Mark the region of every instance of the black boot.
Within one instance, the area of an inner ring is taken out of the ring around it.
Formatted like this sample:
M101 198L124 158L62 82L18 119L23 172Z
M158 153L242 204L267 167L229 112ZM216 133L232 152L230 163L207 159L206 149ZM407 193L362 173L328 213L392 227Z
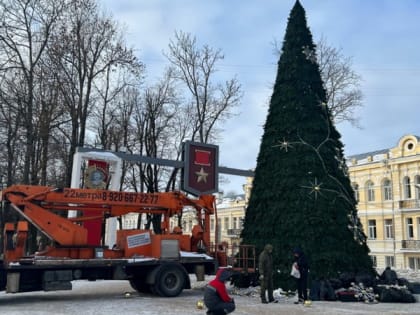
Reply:
M261 298L261 302L264 304L268 304L268 302L265 298Z

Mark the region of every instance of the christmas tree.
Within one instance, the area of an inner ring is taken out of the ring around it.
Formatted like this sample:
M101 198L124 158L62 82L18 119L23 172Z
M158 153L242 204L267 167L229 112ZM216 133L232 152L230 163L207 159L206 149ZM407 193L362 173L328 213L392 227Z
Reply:
M274 247L273 256L274 268L282 272L275 279L276 285L284 285L284 281L290 281L289 271L293 260L292 249L300 246L309 260L311 278L335 277L344 272L372 272L372 263L366 243L366 238L357 215L356 202L347 171L340 134L334 126L326 104L326 95L316 57L316 48L307 24L305 12L298 0L290 14L278 66L277 75L266 121L256 167L252 190L246 213L241 241L245 244L255 244L260 253L266 244L271 243Z

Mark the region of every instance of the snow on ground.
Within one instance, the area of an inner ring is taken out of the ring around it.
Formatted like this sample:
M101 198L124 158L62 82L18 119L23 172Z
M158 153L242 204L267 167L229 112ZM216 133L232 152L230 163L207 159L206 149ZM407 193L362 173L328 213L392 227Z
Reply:
M191 276L193 290L184 290L180 297L170 298L165 298L149 295L139 294L132 289L127 281L98 281L94 282L82 281L73 282L73 291L36 292L12 294L0 293L0 315L43 315L47 314L62 315L70 315L74 314L81 315L158 315L171 314L194 315L205 315L205 310L198 310L195 303L203 297L203 286L213 277L206 277L206 282L195 282L195 276ZM239 315L263 315L274 314L297 315L307 314L324 315L377 315L381 314L398 315L420 315L420 303L407 304L403 303L389 303L367 304L360 302L332 302L316 301L309 307L294 304L295 297L279 297L279 303L261 304L258 294L258 288L235 290L229 287L235 299L237 310L232 314ZM407 272L406 278L415 279L420 279L416 274ZM415 297L420 301L420 296ZM400 277L404 276L399 272Z

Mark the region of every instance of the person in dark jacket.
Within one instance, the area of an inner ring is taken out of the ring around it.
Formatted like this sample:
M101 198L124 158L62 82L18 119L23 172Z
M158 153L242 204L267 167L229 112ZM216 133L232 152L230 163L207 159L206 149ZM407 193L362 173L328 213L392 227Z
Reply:
M396 285L398 284L398 280L397 273L388 266L387 266L385 270L383 272L380 278L384 284L391 285Z
M303 252L300 248L295 248L293 251L294 259L298 269L300 273L300 277L296 279L297 281L298 297L298 301L294 304L303 303L308 299L307 294L308 269L309 269L308 263L306 258Z
M265 304L272 302L275 302L273 295L273 268L272 255L273 247L270 243L264 246L264 250L260 253L258 261L259 265L259 275L260 285L261 291L260 289L261 302ZM266 291L268 296L268 302L266 296Z
M205 289L204 294L204 303L208 310L206 314L209 315L222 315L232 313L235 309L235 303L233 298L229 296L226 288L225 283L232 275L232 272L225 268L217 270L215 279L209 282Z

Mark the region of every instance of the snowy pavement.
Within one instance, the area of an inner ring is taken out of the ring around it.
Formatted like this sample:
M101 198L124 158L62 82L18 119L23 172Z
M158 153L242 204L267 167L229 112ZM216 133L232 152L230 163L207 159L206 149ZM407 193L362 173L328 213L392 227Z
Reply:
M202 289L205 282L196 283L192 275L193 290L184 290L180 296L173 298L165 298L149 295L139 294L132 289L127 281L98 281L94 282L82 281L73 282L73 291L36 292L12 294L0 293L0 315L43 315L47 314L64 315L76 314L81 315L135 315L162 315L171 314L194 315L205 315L205 310L198 310L195 303L202 298L203 293ZM281 298L279 303L261 304L259 298L254 294L248 295L234 295L237 308L233 315L263 315L274 314L297 315L305 314L326 315L377 315L381 314L398 315L408 314L413 315L420 315L420 304L389 303L367 304L360 302L332 302L316 301L309 307L294 304L295 298ZM415 297L420 301L420 296Z

